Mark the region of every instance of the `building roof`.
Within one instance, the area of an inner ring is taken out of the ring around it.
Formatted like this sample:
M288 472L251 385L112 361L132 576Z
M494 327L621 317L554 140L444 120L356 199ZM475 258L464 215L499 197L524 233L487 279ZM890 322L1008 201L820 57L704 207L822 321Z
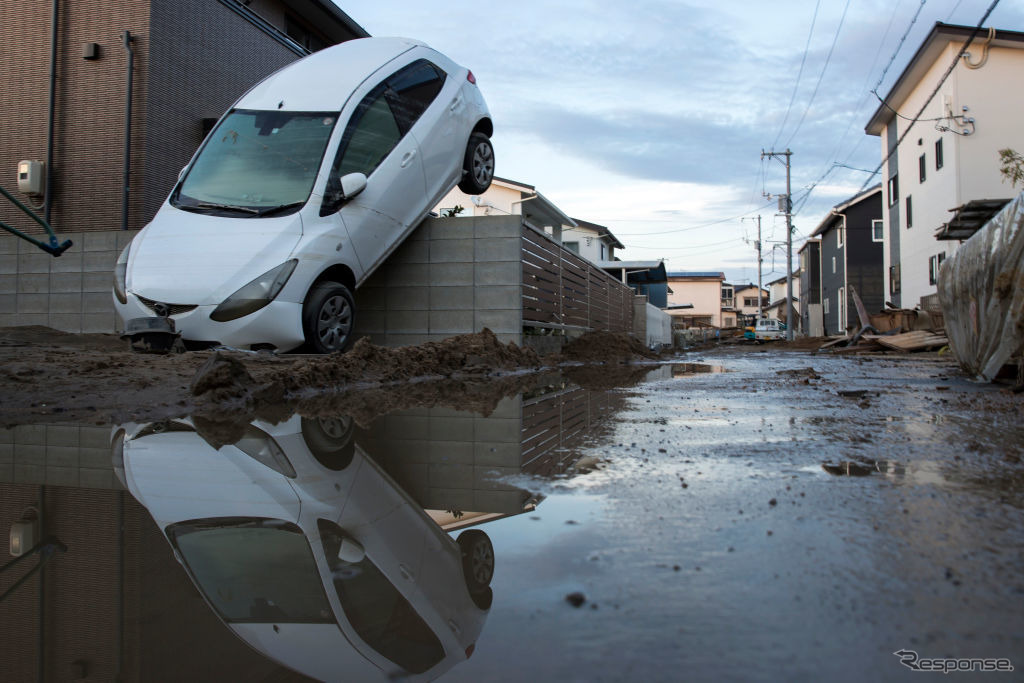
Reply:
M813 245L820 245L820 240L811 238L811 239L806 240L804 244L798 249L798 253L802 252L810 246Z
M316 22L316 26L323 30L328 30L322 22L318 21L320 12L328 15L330 19L339 24L355 38L371 37L369 33L336 5L329 0L288 0L287 6L297 13L311 20ZM338 38L332 35L333 40Z
M609 228L580 219L574 219L575 223L573 225L592 230L598 233L598 238L605 237L611 238L610 241L615 248L624 249L625 247L611 232Z
M559 209L554 203L549 200L532 185L496 176L491 180L500 186L505 186L531 196L523 197L520 203L522 215L526 218L535 220L543 225L566 225L576 227L576 222Z
M853 196L834 206L813 232L811 236L814 237L821 235L826 232L831 228L831 224L839 217L838 214L842 213L852 206L865 200L877 193L881 193L881 184L879 183Z
M965 240L971 237L1008 204L1011 199L982 199L978 200L972 200L952 210L955 214L950 221L942 225L936 232L936 240Z
M623 269L628 270L629 283L662 283L667 281L667 275L663 261L600 261L597 265L617 278Z
M974 34L974 40L987 37L985 33L975 27L947 24L937 22L895 82L886 96L874 113L864 129L866 133L877 136L881 135L886 126L916 87L949 43L966 41ZM991 45L1002 47L1024 48L1024 33L1015 31L997 30Z
M722 281L726 280L723 272L680 271L673 271L666 274L669 279L677 278L675 279L714 279Z

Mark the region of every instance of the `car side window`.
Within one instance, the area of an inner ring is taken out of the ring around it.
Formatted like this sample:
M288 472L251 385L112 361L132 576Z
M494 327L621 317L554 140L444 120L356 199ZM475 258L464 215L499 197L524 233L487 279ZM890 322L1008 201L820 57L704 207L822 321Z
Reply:
M428 61L421 59L403 68L387 79L387 95L403 133L407 132L436 98L443 87L447 75L440 68Z
M346 129L334 168L337 177L341 177L349 173L360 172L369 176L399 142L403 134L399 127L385 94L384 84L376 88L360 103Z

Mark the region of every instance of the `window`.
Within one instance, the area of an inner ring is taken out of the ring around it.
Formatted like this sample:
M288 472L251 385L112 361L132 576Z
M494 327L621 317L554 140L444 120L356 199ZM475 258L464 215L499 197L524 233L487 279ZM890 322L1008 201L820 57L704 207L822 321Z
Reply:
M905 200L906 220L906 226L908 229L912 227L913 221L912 205L912 201L911 196L908 195Z
M369 177L402 138L401 131L384 93L385 87L381 85L369 94L358 107L344 135L335 165L334 174L339 178L349 173L360 172Z
M926 155L922 154L919 158L919 182L923 183L926 179Z
M890 287L889 285L890 294L896 294L900 293L901 286L900 279L900 267L899 264L890 266L889 270L890 280Z
M941 138L935 142L935 166L936 170L943 168L943 142Z
M845 288L842 287L838 289L837 298L837 314L839 330L845 330L847 326L846 313L846 307Z
M604 243L600 243L600 260L604 261L606 259L607 247Z
M836 272L836 258L834 255L831 259L832 273L835 274Z
M877 242L884 242L884 232L883 221L880 219L874 219L872 222L872 241Z
M899 198L898 175L894 175L888 182L888 198L889 206L895 205Z
M830 306L829 305L830 300L827 296L823 298L823 311L825 314L829 314L830 310Z
M418 60L394 74L386 81L389 87L388 98L396 117L403 129L403 134L408 131L437 96L444 84L446 75L437 67L426 60Z
M936 285L938 281L938 276L941 266L945 259L945 253L941 253L929 258L929 284Z
M578 241L572 241L568 242L564 242L563 245L565 248L574 253L579 254L580 245Z
M837 227L836 232L837 248L842 248L844 244L845 236L845 225L841 225Z
M758 306L758 301L757 297L744 297L744 307L754 307Z

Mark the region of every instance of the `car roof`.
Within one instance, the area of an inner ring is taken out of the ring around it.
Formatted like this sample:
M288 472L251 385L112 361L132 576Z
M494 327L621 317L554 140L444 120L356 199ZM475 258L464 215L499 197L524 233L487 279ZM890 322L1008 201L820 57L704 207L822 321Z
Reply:
M351 94L370 76L388 62L416 47L426 47L422 42L403 38L379 38L373 37L347 41L319 51L284 67L254 86L235 104L235 108L265 110L339 112Z

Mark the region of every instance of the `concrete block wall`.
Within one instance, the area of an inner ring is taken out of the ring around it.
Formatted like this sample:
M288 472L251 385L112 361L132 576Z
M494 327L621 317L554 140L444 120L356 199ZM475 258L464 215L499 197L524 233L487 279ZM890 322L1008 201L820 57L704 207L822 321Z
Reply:
M94 489L122 489L113 471L110 444L111 433L109 426L59 425L26 425L0 430L0 482L12 484L24 484L58 486L69 486Z
M522 489L495 481L499 477L521 473L521 454L522 400L519 396L502 399L491 415L484 417L468 412L442 407L403 410L383 417L374 422L366 432L358 435L356 442L398 482L419 504L428 509L514 514L522 511L529 494Z
M5 232L0 235L0 326L42 325L66 332L85 333L113 333L118 326L111 293L113 268L119 254L134 235L135 231L95 231L80 233L58 233L59 241L70 239L74 245L59 257L54 257L28 242Z
M522 313L521 218L516 216L427 219L356 292L357 336L368 336L373 343L391 347L417 344L490 328L501 341L522 344Z

